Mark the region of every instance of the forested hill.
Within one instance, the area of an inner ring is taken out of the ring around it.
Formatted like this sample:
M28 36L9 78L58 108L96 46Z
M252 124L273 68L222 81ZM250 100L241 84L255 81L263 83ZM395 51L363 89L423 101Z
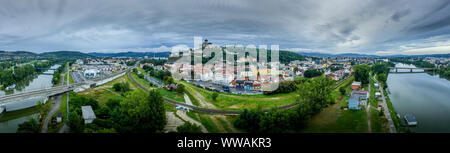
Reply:
M47 58L81 58L94 57L88 54L84 53L83 53L76 51L57 51L53 52L47 52L39 54L39 56Z
M93 56L83 53L76 51L63 51L47 52L41 53L39 54L27 51L0 51L0 59L4 59L21 58L31 58L42 59L61 58L65 58L69 59L82 58L93 57Z
M280 52L279 58L280 62L286 64L291 62L292 61L298 60L302 61L306 60L305 56L301 55L298 54L290 51L281 51L280 49L279 54Z
M166 58L169 57L170 53L171 52L129 52L111 53L100 53L94 52L92 53L87 53L90 55L98 57L131 57L135 58L140 57L144 57L146 56L150 58L153 57L162 57Z
M38 55L38 54L30 52L24 51L16 51L12 52L8 51L0 51L0 57L12 57L16 56L23 57L34 57Z

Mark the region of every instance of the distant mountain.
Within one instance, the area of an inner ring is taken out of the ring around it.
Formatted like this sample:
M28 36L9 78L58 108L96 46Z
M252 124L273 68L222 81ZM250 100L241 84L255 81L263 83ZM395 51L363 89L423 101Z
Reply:
M419 57L421 58L425 57L429 57L444 58L450 58L450 53L448 54L434 54L418 55L391 55L387 57L417 57L415 58Z
M82 53L78 51L57 51L53 52L47 52L39 54L39 56L47 58L81 58L94 57L90 55L85 53Z
M27 58L45 58L43 59L50 58L82 58L93 57L93 56L77 51L61 51L47 52L41 53L39 54L27 51L0 51L0 58L12 58L16 57Z
M38 54L26 51L0 51L0 57L8 58L17 57L22 57L33 58L38 56Z
M152 57L163 57L168 58L170 54L170 52L131 52L132 51L128 52L112 53L98 53L96 52L88 53L89 55L99 57L134 57L132 58L143 57L148 56L149 58Z
M376 57L380 57L376 55L361 54L351 53L335 54L322 53L318 52L317 53L311 52L295 52L298 54L306 56L319 57L373 57L371 58Z

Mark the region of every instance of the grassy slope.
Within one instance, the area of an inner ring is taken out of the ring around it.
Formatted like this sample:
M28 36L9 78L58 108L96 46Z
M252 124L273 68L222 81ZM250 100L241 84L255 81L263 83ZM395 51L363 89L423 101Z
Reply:
M212 102L217 108L224 110L241 110L244 108L250 109L257 108L259 104L263 109L281 106L289 104L296 102L296 93L294 92L285 94L267 95L237 95L225 93L220 93L216 101L213 101L211 95L215 92L204 89L195 86L189 83L179 81L186 86L188 92L191 90L195 90L205 97L208 102Z

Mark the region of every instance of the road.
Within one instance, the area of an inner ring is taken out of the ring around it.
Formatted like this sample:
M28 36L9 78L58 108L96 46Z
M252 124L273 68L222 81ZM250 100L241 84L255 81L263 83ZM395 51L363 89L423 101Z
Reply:
M388 119L388 123L389 127L391 133L397 133L395 126L388 108L385 97L384 92L380 83L378 83L378 79L377 81L375 76L376 76L377 75L373 76L373 78L379 85L379 89L381 93L383 102L382 104L383 110L384 108L384 113L387 119Z
M51 108L47 114L47 117L44 119L42 128L41 133L47 133L48 131L48 124L52 117L58 110L61 104L61 100L62 96L60 95L56 96L55 95L54 102L56 104L52 104L51 107Z
M368 120L367 118L368 128L368 133L372 133L371 124L371 119L370 108L370 104L371 88L371 83L369 83L368 90L369 95L367 101L368 105L367 103L366 112L367 116Z

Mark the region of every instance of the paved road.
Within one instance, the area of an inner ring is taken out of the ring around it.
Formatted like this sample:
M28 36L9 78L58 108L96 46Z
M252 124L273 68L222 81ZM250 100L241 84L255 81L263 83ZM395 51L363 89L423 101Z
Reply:
M193 105L189 97L186 93L184 93L184 97L186 104L191 105Z
M384 113L387 119L388 119L388 123L389 127L391 133L397 133L395 126L388 108L384 94L384 92L380 83L379 84L375 77L377 75L373 76L373 78L379 85L379 89L381 93L383 102L382 104L383 110L384 108Z
M164 128L164 132L167 133L173 131L178 131L175 129L179 126L180 126L184 124L184 121L175 116L173 112L166 112L167 123L166 124Z
M366 109L366 112L368 120L367 119L368 127L368 133L372 133L371 124L371 119L370 108L370 104L371 88L371 83L369 83L369 84L368 88L369 86L368 92L369 94L367 102L368 102Z
M50 111L48 113L46 118L44 119L42 128L41 133L47 133L48 131L48 124L53 115L57 112L59 107L60 107L61 103L61 100L62 96L60 95L56 96L55 96L54 100L55 104L52 104L51 107Z
M177 112L176 112L178 116L179 116L184 120L196 125L200 126L201 127L201 131L204 133L208 133L207 129L199 122L193 119L188 116L187 116L185 111L177 110Z

